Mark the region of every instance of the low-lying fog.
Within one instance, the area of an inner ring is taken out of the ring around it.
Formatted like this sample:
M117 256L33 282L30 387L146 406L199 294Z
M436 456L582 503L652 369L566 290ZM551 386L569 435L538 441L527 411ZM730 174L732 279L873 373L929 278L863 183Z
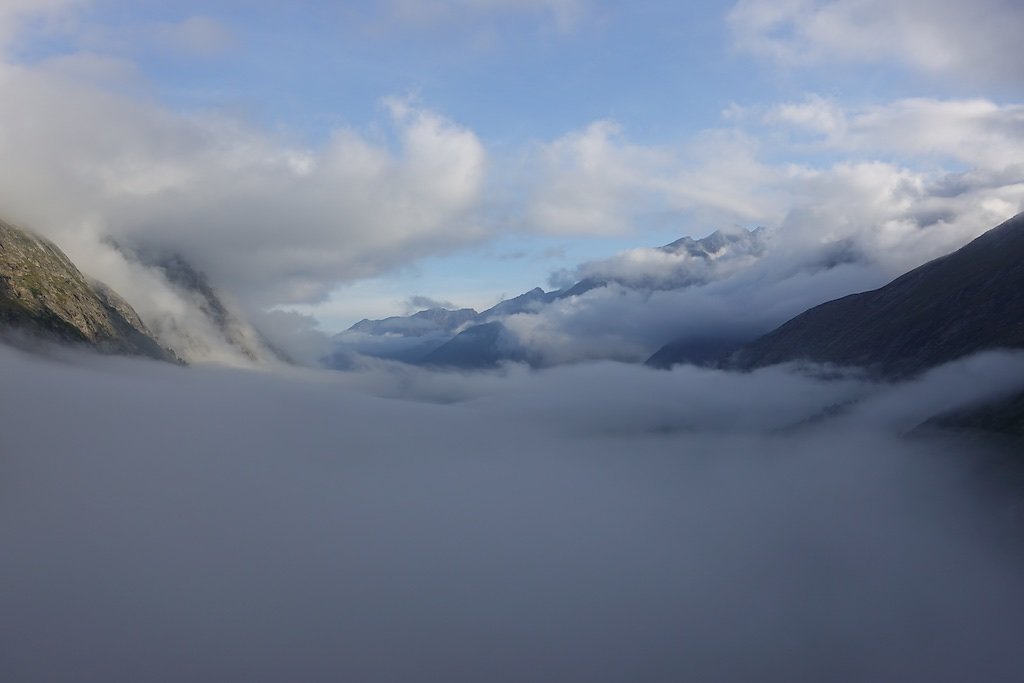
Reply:
M685 367L669 373L610 363L473 375L443 374L386 366L355 373L257 373L58 355L43 360L0 347L0 681L470 682L522 681L1024 681L1024 563L1015 544L1024 523L1008 465L976 442L898 435L937 411L1024 383L1024 357L992 354L940 369L914 384L880 388L852 376L823 378L776 368L741 376Z

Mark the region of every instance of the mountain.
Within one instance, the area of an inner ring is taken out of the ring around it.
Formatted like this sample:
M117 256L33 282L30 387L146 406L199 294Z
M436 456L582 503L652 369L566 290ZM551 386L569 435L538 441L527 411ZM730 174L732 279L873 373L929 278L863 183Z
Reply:
M660 247L638 249L580 267L569 285L549 292L539 287L499 303L478 314L472 309L451 310L440 308L427 309L409 316L399 316L376 320L362 320L335 337L336 350L325 362L329 367L344 368L353 366L353 354L412 363L464 367L490 367L503 360L524 360L528 355L516 344L502 322L511 315L536 313L548 305L614 284L648 291L679 288L706 283L762 254L769 236L767 229L760 228L750 231L738 227L719 230L701 239L685 237ZM717 344L712 355L719 356L727 347ZM729 348L735 348L740 341L728 340ZM653 262L657 266L654 272L647 271Z
M966 432L995 433L1024 444L1024 391L1009 397L980 405L973 406L931 418L921 426L921 432L931 428L936 428Z
M717 337L688 336L667 344L661 348L645 361L645 365L661 369L668 369L675 365L684 364L703 366L716 366L720 359L738 349L747 339L740 340L735 338Z
M658 248L640 248L623 251L608 258L589 262L578 267L571 275L580 280L574 287L578 287L584 283L591 283L591 287L615 283L628 288L646 291L678 290L719 280L751 264L762 256L767 248L772 233L765 228L750 230L735 226L718 230L700 239L684 237Z
M544 305L550 303L558 298L558 292L546 292L539 286L525 293L510 299L504 300L480 314L480 319L485 320L494 319L517 314L536 311Z
M379 320L364 319L350 327L349 331L365 334L376 335L394 334L412 337L418 337L440 332L455 333L462 326L477 319L479 315L474 309L468 308L453 310L437 307L420 311L410 316L394 316Z
M527 360L504 325L497 320L468 328L422 358L418 364L424 365L463 369L484 369L497 367L500 363L510 361L515 362Z
M0 326L8 338L20 335L51 341L89 346L103 353L147 356L165 361L180 362L175 354L162 346L127 302L110 288L83 275L65 254L51 241L0 220Z
M726 364L739 369L751 369L794 360L864 367L880 376L895 378L910 377L927 369L985 349L1002 348L1024 348L1024 212L998 226L957 251L916 268L878 290L855 294L814 307L732 354Z
M684 253L692 257L708 260L714 260L727 255L746 254L760 254L764 249L768 232L766 228L760 227L750 230L738 227L732 227L717 230L703 238L697 239L687 236L659 248L660 251L676 254Z

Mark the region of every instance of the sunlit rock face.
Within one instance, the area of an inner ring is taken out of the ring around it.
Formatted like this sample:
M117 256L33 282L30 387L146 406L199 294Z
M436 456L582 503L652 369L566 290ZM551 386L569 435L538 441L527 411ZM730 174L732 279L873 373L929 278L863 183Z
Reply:
M105 353L147 356L163 360L177 360L175 354L162 346L128 303L118 294L104 284L88 279L55 244L28 231L0 221L0 329L9 337L13 335L50 341L87 345Z

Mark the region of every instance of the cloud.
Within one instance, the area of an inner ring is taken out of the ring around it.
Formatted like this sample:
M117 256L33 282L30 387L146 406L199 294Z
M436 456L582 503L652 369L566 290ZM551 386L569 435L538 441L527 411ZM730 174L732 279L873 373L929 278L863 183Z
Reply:
M1024 664L1019 608L1024 592L1017 541L1021 536L1018 494L1004 492L1006 469L985 478L990 453L979 442L899 439L870 409L921 398L911 385L875 386L849 376L829 382L775 368L740 376L687 368L665 373L614 364L472 376L383 367L355 374L267 373L179 368L123 359L31 358L0 346L4 469L0 542L7 551L0 566L0 659L10 680L83 680L409 681L834 680L1014 680ZM996 375L967 371L968 383L954 372L921 389L950 399ZM863 408L854 421L791 429L827 409L855 399ZM997 366L1022 377L1020 358L1002 357Z
M67 20L72 10L86 4L86 0L4 0L0 5L0 54L9 49L21 33L27 32L30 27L46 29Z
M129 245L136 243L181 252L221 286L262 305L318 300L339 281L371 276L412 260L484 238L488 231L475 220L484 180L486 154L476 134L429 110L398 100L387 102L388 126L380 136L339 128L322 147L311 150L234 120L214 115L181 115L151 104L71 81L41 68L10 67L0 89L9 105L0 115L0 154L22 160L0 171L0 203L7 215L55 237L88 271L92 254L82 243L108 235Z
M405 309L411 313L423 310L436 308L453 309L457 308L456 304L448 301L434 299L430 297L419 295L415 295L408 298L404 305Z
M582 264L573 275L617 280L621 283L549 304L535 313L518 315L504 321L526 348L543 363L553 364L599 358L641 362L666 343L683 338L747 340L764 333L810 307L858 291L877 288L914 267L951 252L1024 208L1024 186L1016 177L982 173L931 175L880 162L842 163L822 169L804 168L781 171L778 185L790 208L775 219L765 216L773 234L762 252L709 265L648 249L629 250L613 258ZM677 289L653 292L649 289L670 286Z
M1020 85L1024 59L1016 48L1018 31L1024 23L1024 9L1014 0L903 0L899 2L872 0L740 0L729 13L728 18L736 48L791 66L840 62L869 64L896 60L911 69L937 77L951 76L970 82L1000 82Z
M865 107L843 107L832 99L811 95L801 100L760 108L730 108L726 118L735 128L708 132L689 150L635 148L616 128L601 124L560 140L547 150L559 162L535 173L542 218L558 215L549 209L560 204L561 216L580 216L577 205L593 213L584 221L564 220L563 226L637 226L650 219L656 206L671 207L682 232L699 235L734 222L768 226L774 234L762 255L709 268L651 248L637 248L554 275L558 287L586 277L618 281L626 286L596 290L505 321L523 345L546 364L598 358L641 361L664 344L687 335L734 340L763 333L810 306L857 291L874 288L927 261L953 251L1024 208L1024 153L1022 108L979 100L909 99ZM682 291L651 294L650 288L689 287ZM541 220L542 229L558 230L556 220ZM770 161L783 150L789 161Z
M578 131L535 146L522 172L528 191L527 224L530 229L549 234L586 235L609 235L636 232L648 227L660 227L683 216L696 216L702 225L749 221L772 210L774 202L767 192L774 173L758 157L759 142L738 129L705 130L684 148L637 145L628 141L621 126L612 121L597 121Z
M812 93L801 100L760 107L731 107L723 113L723 127L703 131L685 146L643 146L631 142L620 125L603 120L534 148L522 172L527 190L527 227L548 234L592 235L621 234L675 223L706 232L732 224L777 225L787 212L814 201L806 189L822 177L845 176L853 180L850 168L864 181L873 173L905 178L918 185L929 185L966 168L1000 183L1001 190L990 184L989 196L1005 201L1007 196L1019 197L1019 183L1023 176L1024 108L1015 104L1002 105L983 99L910 98L861 107L847 107L835 100ZM874 199L886 206L895 187L873 186L872 190L883 193ZM863 188L849 195L861 201L867 198ZM830 194L824 203L838 198Z
M1020 160L1024 154L1024 106L1017 104L1000 105L985 99L952 99L914 98L861 107L842 108L837 102L810 94L802 101L785 103L771 107L763 114L763 121L770 125L781 125L813 136L805 142L826 149L861 155L892 156L966 164L973 168L994 169L1015 168L1024 177Z
M644 203L653 178L671 158L660 150L629 144L622 137L622 128L612 121L596 121L584 129L536 147L527 175L535 179L528 217L530 224L541 231L556 234L612 234L633 230L631 207Z
M682 338L721 341L750 340L810 307L853 292L884 284L888 277L880 268L871 264L843 264L829 269L810 260L802 262L798 258L809 258L811 252L801 252L801 256L784 255L780 250L779 256L757 264L722 281L682 289L653 292L615 284L547 305L535 313L511 316L503 321L525 349L544 366L607 358L628 362L642 362L665 344Z

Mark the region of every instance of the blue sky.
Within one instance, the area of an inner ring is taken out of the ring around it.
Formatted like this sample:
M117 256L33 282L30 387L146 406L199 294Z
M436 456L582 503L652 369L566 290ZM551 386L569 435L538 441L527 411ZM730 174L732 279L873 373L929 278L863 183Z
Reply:
M0 194L0 200L46 231L84 214L116 236L148 235L189 253L239 298L311 313L330 331L358 320L403 312L414 294L478 308L547 282L549 274L635 246L656 246L688 233L699 237L724 224L779 226L804 201L814 182L837 190L847 164L912 175L925 185L952 173L1012 173L1000 150L1014 150L1024 70L1016 41L1024 14L1012 1L766 0L616 3L593 0L386 0L379 2L131 2L127 0L12 0L0 9L0 46L19 86L35 94L46 84L80 102L88 123L37 121L40 140L72 139L75 124L98 134L88 150L66 144L59 169L38 166L39 177L68 174L77 153L79 166L124 160L104 187L83 187L60 209L19 208L20 197L48 196L57 186ZM986 202L1002 201L995 214L1017 201L1002 185ZM296 207L269 203L278 187ZM288 253L288 266L266 266L280 253ZM211 199L195 201L196 189L209 189ZM860 174L854 189L876 182Z

